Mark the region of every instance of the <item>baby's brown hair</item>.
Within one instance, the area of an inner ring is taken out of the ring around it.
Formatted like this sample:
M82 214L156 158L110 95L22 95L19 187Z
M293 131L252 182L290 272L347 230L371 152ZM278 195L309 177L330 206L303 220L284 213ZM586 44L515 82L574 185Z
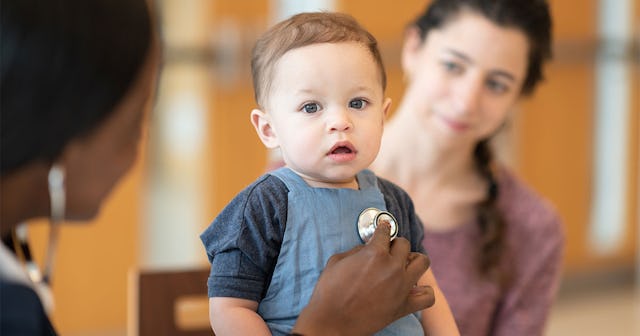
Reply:
M343 13L325 12L314 12L297 14L277 24L271 28L260 37L253 48L251 64L255 99L259 107L264 108L265 96L269 89L275 66L281 57L287 52L294 49L314 44L325 43L354 42L359 43L366 47L370 52L379 69L383 91L386 87L386 75L376 39L351 16Z

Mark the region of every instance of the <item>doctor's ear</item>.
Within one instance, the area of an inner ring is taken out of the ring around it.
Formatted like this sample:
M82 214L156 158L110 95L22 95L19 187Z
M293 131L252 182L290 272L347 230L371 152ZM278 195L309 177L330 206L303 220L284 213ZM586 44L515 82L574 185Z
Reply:
M277 148L279 145L277 139L277 137L271 124L271 116L262 110L256 109L251 110L251 122L255 129L260 139L266 147L270 149Z

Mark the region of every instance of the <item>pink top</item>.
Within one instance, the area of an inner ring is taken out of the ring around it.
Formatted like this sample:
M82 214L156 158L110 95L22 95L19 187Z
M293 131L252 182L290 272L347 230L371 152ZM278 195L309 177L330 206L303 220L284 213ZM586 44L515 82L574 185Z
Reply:
M518 336L542 335L551 304L553 303L560 279L564 241L564 233L559 216L551 204L538 195L510 172L502 170L498 178L499 190L498 205L505 217L507 245L511 252L503 257L503 262L509 263L513 270L510 286L503 291L495 284L479 277L475 264L476 244L479 239L479 230L476 222L470 223L446 232L433 232L426 229L423 243L432 261L431 267L442 290L447 299L462 335L467 336L486 335L499 336Z

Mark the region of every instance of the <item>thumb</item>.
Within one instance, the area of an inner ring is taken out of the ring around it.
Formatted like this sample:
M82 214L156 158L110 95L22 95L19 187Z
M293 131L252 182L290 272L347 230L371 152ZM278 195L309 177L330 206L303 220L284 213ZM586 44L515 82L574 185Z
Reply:
M390 237L391 227L390 223L383 221L377 226L371 239L366 245L378 246L388 252L390 248Z

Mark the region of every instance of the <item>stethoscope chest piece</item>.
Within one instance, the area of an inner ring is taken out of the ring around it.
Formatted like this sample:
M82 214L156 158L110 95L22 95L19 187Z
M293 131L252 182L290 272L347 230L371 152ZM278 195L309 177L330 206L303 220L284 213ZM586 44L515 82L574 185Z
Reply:
M380 223L388 222L391 226L390 237L391 241L398 235L398 224L396 219L391 213L375 208L368 208L363 210L358 217L357 228L361 240L366 243L371 239L375 230Z

